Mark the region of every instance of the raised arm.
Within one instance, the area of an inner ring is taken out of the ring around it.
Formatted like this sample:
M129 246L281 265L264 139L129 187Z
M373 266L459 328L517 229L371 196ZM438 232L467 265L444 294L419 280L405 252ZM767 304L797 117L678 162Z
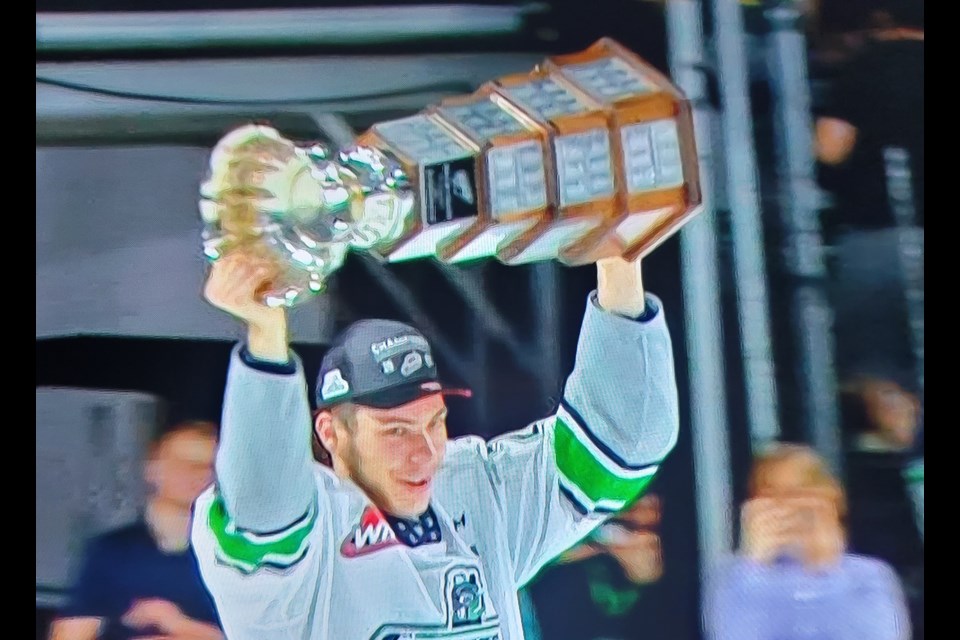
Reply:
M310 511L315 500L316 487L311 468L311 422L307 388L301 364L290 351L285 309L269 308L258 300L257 291L273 272L269 262L246 254L234 253L213 264L204 291L206 299L214 306L232 315L247 326L247 341L233 350L224 400L221 437L216 463L218 499L223 506L232 528L254 533L277 533L304 519Z
M230 254L213 265L204 291L206 299L214 306L229 313L246 325L248 338L234 349L229 367L221 426L221 435L215 465L216 482L196 500L191 539L202 577L216 605L226 637L238 640L305 637L312 624L312 605L327 575L320 523L330 514L319 488L312 461L310 408L302 364L289 350L285 311L261 305L257 291L273 272L269 263L245 254Z
M627 262L619 257L598 261L598 286L596 297L589 300L581 331L574 370L568 378L558 419L558 431L569 437L570 447L558 452L557 461L562 474L562 483L590 509L619 510L643 491L660 463L675 446L679 426L677 393L671 340L659 301L644 292L639 261ZM590 464L596 464L595 473L587 473Z
M659 300L643 291L639 264L617 258L598 263L598 290L588 297L574 368L567 381L558 413L525 429L498 437L485 447L477 446L510 537L508 544L518 586L524 584L547 562L583 538L595 525L634 502L644 491L675 444L678 433L678 403L671 342Z

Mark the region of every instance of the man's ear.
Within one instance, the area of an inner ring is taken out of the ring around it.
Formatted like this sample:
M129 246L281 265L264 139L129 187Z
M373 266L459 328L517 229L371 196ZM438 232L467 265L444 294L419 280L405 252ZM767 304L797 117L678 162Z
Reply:
M336 450L337 442L337 438L333 423L333 417L331 412L327 411L321 411L316 414L314 425L314 434L322 446L332 457Z

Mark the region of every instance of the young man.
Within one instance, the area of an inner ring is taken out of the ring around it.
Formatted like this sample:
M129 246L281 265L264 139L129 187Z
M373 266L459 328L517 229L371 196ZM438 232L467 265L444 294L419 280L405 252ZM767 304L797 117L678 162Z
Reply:
M216 426L208 422L188 421L177 424L165 431L152 446L145 468L145 477L152 491L140 521L98 536L89 543L78 578L72 590L69 601L51 627L50 640L120 640L153 637L168 640L224 640L214 606L201 580L194 555L189 551L191 510L194 502L211 480L217 437Z
M206 300L247 324L247 340L233 354L225 397L222 435L216 463L217 482L198 500L193 535L201 569L231 640L255 639L422 640L437 638L517 640L523 638L517 591L544 565L642 493L678 438L678 406L671 342L658 299L643 293L639 264L611 258L598 264L599 289L589 296L574 369L557 413L520 431L485 442L474 436L447 442L444 394L459 393L439 383L429 344L413 327L391 321L363 321L347 329L325 356L316 386L317 415L313 430L331 456L332 470L312 462L310 409L301 365L289 350L285 311L257 303L256 291L270 275L270 266L239 252L214 263L205 288Z

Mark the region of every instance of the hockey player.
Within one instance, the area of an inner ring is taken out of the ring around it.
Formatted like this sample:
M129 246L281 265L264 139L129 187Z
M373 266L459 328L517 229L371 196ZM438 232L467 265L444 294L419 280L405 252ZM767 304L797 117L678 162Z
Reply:
M239 252L215 262L206 282L205 299L246 324L247 339L235 348L228 375L215 482L196 503L192 536L202 572L230 640L522 640L517 591L546 563L642 494L678 437L678 406L671 342L659 300L643 291L639 263L611 257L598 263L598 287L587 300L575 365L556 413L525 428L487 441L472 436L447 441L445 395L466 393L440 383L429 344L415 328L397 322L369 320L352 325L335 341L323 360L315 388L317 413L312 422L303 367L289 347L285 310L260 305L255 292L270 275L270 266ZM316 436L330 454L332 469L313 461L310 438Z

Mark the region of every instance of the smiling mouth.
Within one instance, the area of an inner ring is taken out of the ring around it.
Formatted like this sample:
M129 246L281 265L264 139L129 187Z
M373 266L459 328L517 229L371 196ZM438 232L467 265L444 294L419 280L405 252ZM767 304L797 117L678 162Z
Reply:
M401 480L402 484L411 489L415 491L421 491L427 489L430 485L431 482L430 479L425 479L423 480L417 481Z

